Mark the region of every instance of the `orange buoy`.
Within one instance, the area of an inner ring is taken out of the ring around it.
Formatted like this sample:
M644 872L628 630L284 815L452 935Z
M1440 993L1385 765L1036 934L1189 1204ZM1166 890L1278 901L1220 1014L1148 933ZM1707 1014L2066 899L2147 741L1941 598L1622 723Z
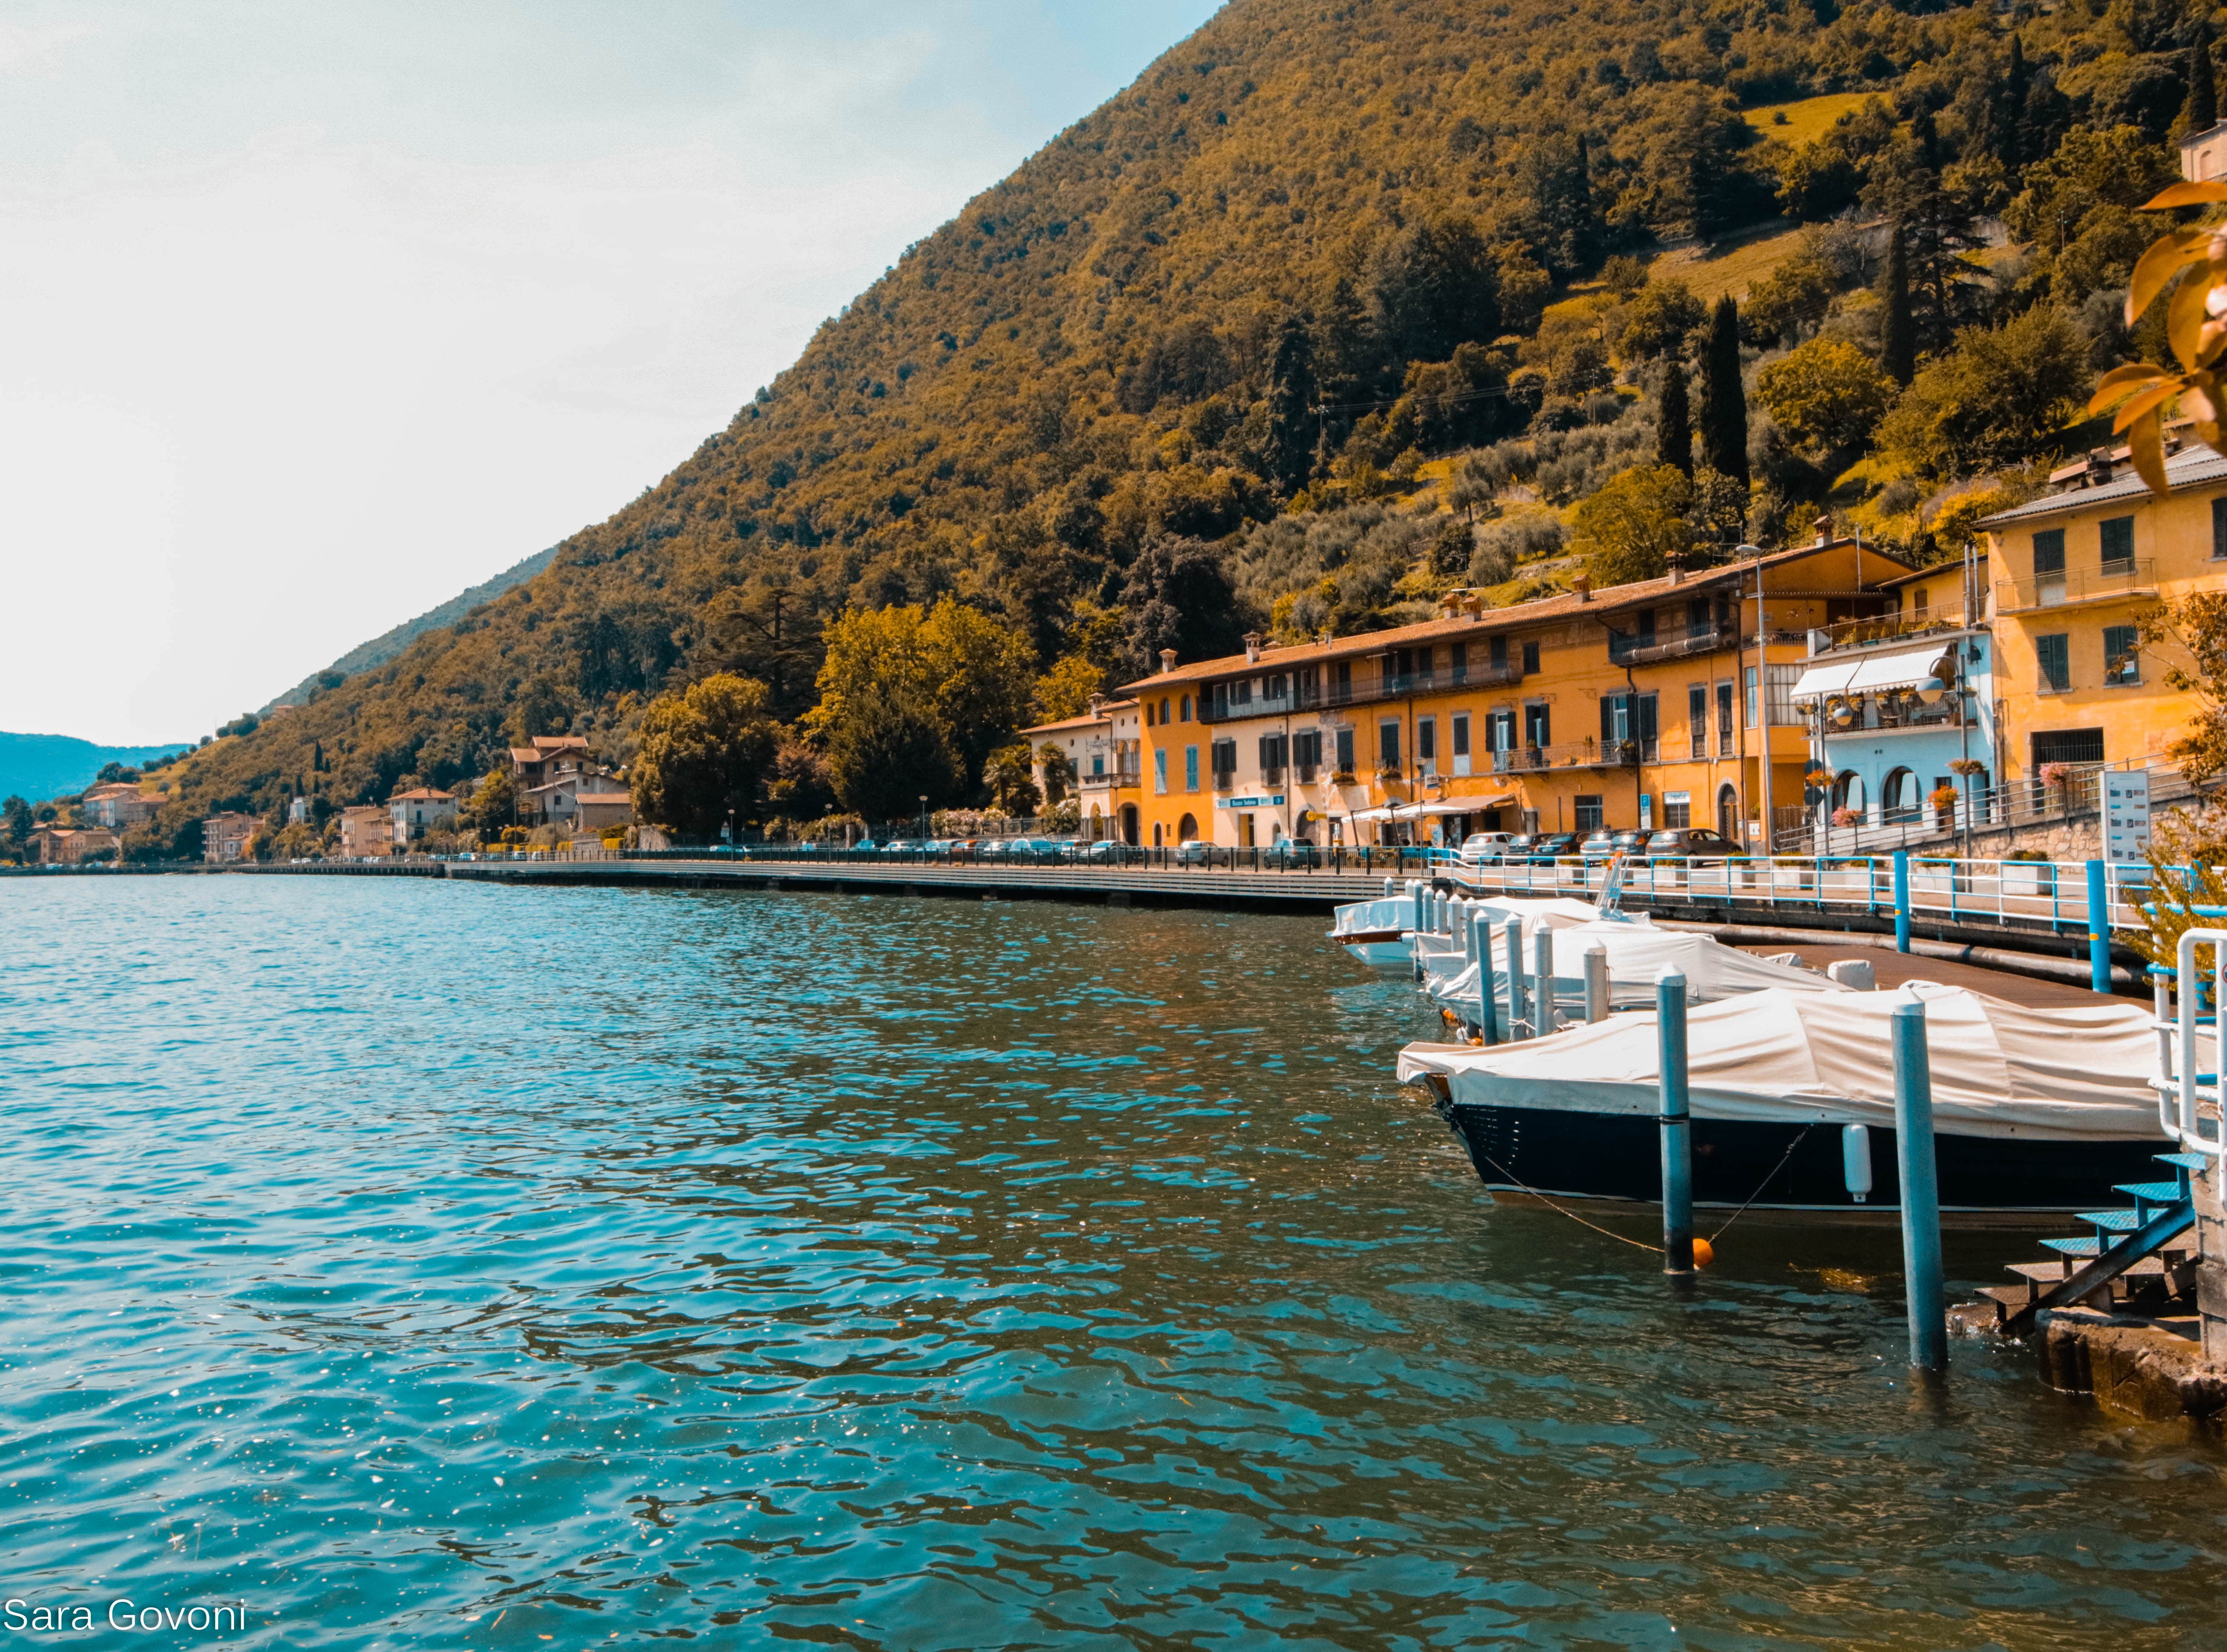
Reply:
M1693 1260L1696 1268L1705 1267L1713 1260L1713 1247L1707 1240L1697 1237L1693 1241Z

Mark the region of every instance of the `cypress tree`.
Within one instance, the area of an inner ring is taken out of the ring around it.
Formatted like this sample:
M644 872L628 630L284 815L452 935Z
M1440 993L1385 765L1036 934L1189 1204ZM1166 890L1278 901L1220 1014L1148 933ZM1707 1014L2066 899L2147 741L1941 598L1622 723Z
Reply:
M1705 461L1710 468L1737 481L1744 490L1748 484L1747 422L1741 371L1737 305L1729 295L1720 297L1714 309L1705 354L1701 437Z
M1881 368L1899 385L1907 386L1915 373L1915 334L1911 306L1909 267L1903 229L1898 222L1891 235L1882 298L1885 310L1881 336Z
M1287 315L1280 328L1270 369L1267 407L1268 427L1268 454L1273 481L1286 495L1307 480L1319 417L1315 411L1318 395L1311 344L1305 325L1297 315Z
M1666 362L1657 402L1657 464L1675 467L1690 480L1693 473L1692 436L1688 385L1683 364L1674 353Z
M2216 88L2209 48L2209 29L2200 25L2189 53L2186 67L2187 89L2182 115L2188 131L2193 133L2209 130L2218 123Z

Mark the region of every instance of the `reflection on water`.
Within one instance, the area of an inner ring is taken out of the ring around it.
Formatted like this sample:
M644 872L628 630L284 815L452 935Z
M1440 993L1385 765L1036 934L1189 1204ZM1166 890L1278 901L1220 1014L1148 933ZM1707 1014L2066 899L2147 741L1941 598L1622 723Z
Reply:
M246 1602L253 1645L595 1644L680 1634L737 1647L784 1640L875 1647L1991 1646L2194 1645L2214 1630L2224 1499L2217 1453L2172 1427L2126 1427L2039 1388L2023 1355L1969 1345L1938 1397L1905 1382L1893 1235L1737 1229L1694 1293L1668 1290L1648 1256L1544 1210L1493 1205L1428 1109L1388 1079L1396 1046L1426 1026L1406 984L1369 977L1318 941L1321 921L790 894L509 890L436 883L228 877L0 883L0 1064L11 1242L0 1260L0 1544L6 1592L35 1605ZM1989 1278L2001 1246L1981 1241L1967 1271Z

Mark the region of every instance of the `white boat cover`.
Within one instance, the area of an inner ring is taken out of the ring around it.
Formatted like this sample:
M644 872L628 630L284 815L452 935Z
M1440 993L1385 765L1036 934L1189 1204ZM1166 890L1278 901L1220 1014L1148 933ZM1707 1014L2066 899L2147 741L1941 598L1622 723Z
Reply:
M1925 1002L1933 1113L1938 1130L1960 1135L2044 1139L2161 1139L2151 1080L2157 1042L2147 1007L2099 998L2093 1007L2031 1009L1956 987L1915 981L1893 992L1762 991L1694 1009L1688 1017L1689 1099L1697 1118L1893 1126L1891 1014L1914 996ZM1637 1011L1570 1028L1546 1038L1490 1048L1414 1043L1402 1051L1398 1072L1403 1083L1433 1073L1445 1075L1456 1105L1522 1107L1649 1117L1659 1111L1656 1017Z
M1688 1004L1705 1003L1775 988L1796 992L1836 992L1852 991L1819 973L1779 963L1723 945L1708 934L1612 922L1594 922L1554 930L1554 968L1559 996L1582 998L1585 953L1598 944L1608 952L1611 1006L1651 1006L1656 1001L1656 981L1665 968L1676 968L1687 977ZM1478 985L1477 967L1471 964L1429 982L1431 996L1457 1009L1476 1004ZM1494 953L1496 991L1505 996L1506 975L1504 946ZM1527 949L1523 966L1528 977L1534 960Z

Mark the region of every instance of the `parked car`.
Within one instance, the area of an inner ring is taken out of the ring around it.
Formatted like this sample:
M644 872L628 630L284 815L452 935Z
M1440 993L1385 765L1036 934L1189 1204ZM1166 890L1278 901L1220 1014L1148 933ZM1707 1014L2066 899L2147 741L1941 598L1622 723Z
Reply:
M1581 836L1573 831L1533 834L1528 858L1534 864L1552 864L1560 859L1576 856L1580 850Z
M1697 861L1720 861L1744 853L1740 846L1708 828L1670 828L1655 832L1646 844L1645 855L1650 860L1674 858Z
M1074 858L1079 862L1095 864L1120 864L1126 863L1140 852L1132 849L1127 845L1109 839L1075 845Z
M1282 871L1295 867L1315 868L1324 864L1324 852L1312 842L1286 838L1279 840L1263 854L1263 864Z
M1589 861L1604 860L1614 851L1620 833L1614 829L1603 827L1585 835L1574 852Z
M1184 840L1177 846L1174 858L1177 865L1211 865L1213 846L1201 840L1192 839Z
M1458 851L1458 858L1464 865L1476 866L1500 864L1514 840L1512 835L1505 832L1491 832L1473 833L1464 839Z

